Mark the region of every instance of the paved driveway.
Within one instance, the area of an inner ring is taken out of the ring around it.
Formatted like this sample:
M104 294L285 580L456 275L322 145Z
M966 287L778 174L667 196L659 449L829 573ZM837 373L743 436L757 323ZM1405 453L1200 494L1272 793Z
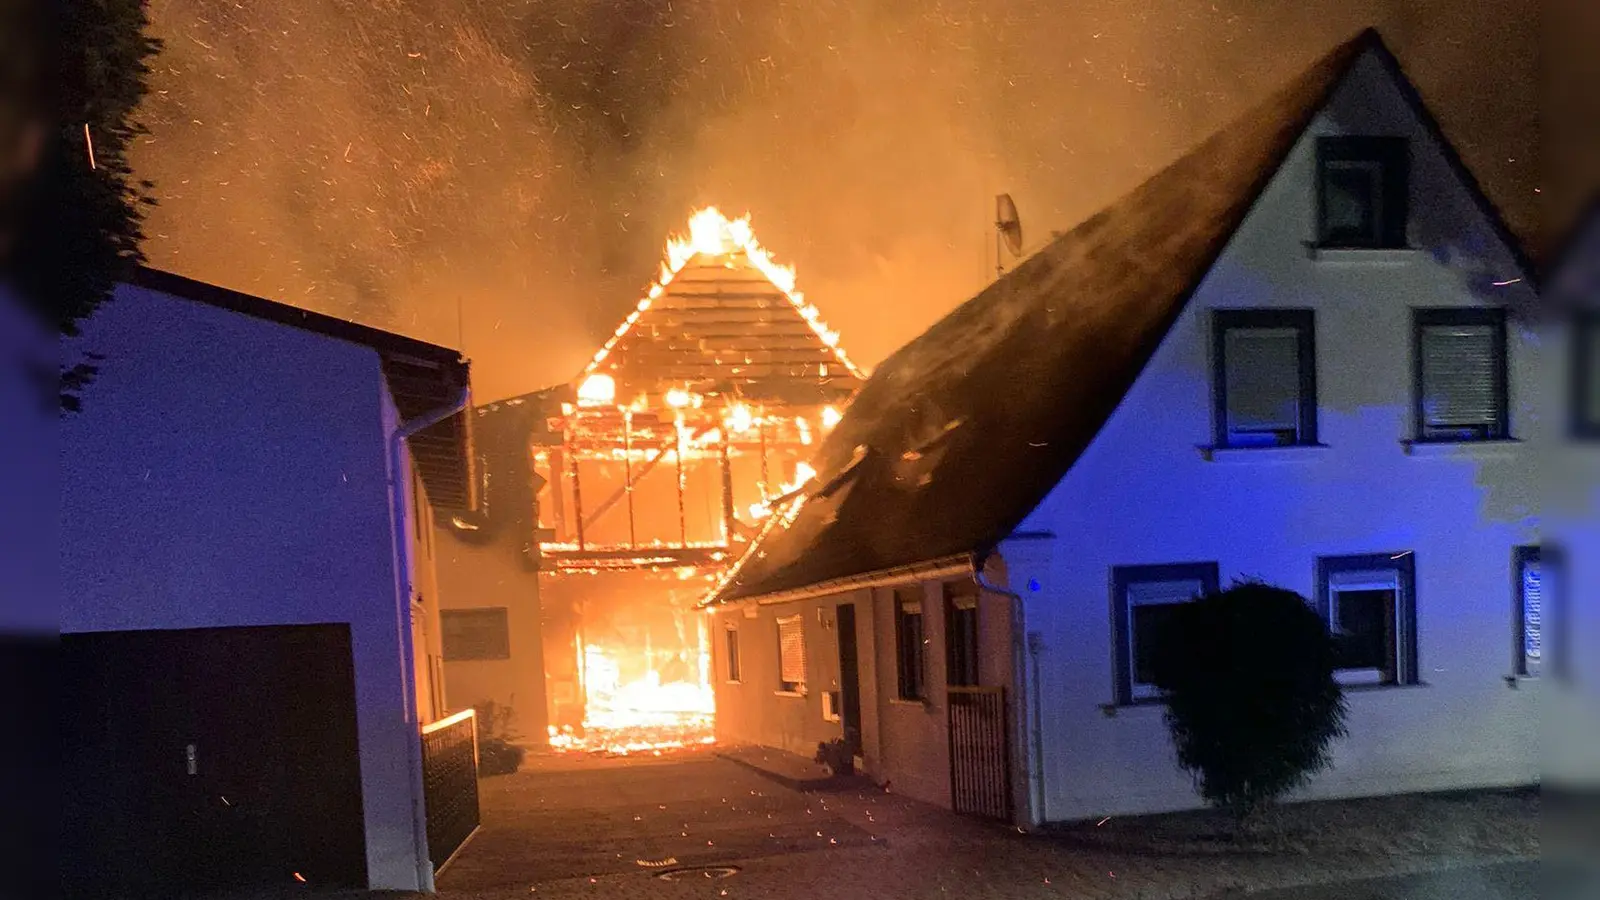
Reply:
M484 828L438 882L445 900L508 900L514 898L682 898L800 900L854 900L858 898L1136 900L1522 900L1535 896L1532 864L1479 865L1487 859L1401 856L1381 861L1295 854L1136 854L1020 833L1007 826L966 819L874 789L801 793L711 753L695 753L669 760L536 760L528 771L483 782ZM1332 886L1259 893L1264 886L1336 883Z
M1538 862L1527 861L1450 869L1438 872L1248 893L1229 893L1223 900L1519 900L1540 897L1590 897L1596 894L1584 893L1555 894L1541 891L1541 866Z
M780 786L747 768L704 752L665 761L651 758L544 764L511 776L487 779L481 784L485 827L440 879L440 888L451 891L522 890L544 883L573 879L653 876L666 869L739 864L764 857L872 845L874 837L818 800Z

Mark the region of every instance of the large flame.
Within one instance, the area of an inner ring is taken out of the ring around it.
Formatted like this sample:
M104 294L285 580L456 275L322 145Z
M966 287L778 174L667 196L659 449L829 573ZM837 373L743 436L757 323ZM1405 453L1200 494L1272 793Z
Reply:
M866 377L839 346L840 334L826 325L817 307L796 290L796 272L793 267L777 263L755 238L748 215L732 220L714 207L707 207L694 212L689 219L687 235L670 237L666 247L666 257L657 280L636 307L595 355L584 372L590 374L606 359L617 342L623 337L687 264L697 255L722 256L741 254L774 285L779 288L842 365L857 378Z
M549 745L556 750L624 755L650 753L713 744L714 694L710 681L710 658L703 618L689 677L665 680L655 660L647 653L628 652L636 666L625 666L624 655L611 648L591 644L584 647L583 662L584 687L587 701L582 732L549 727ZM640 661L646 668L642 676L629 678L624 672L637 670Z

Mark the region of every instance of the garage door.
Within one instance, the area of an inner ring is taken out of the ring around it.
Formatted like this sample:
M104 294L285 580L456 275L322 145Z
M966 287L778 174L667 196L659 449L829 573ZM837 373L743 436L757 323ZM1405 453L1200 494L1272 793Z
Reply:
M169 896L244 887L283 885L364 887L366 870L350 636L346 625L314 625L62 634L65 809L63 879L67 897Z

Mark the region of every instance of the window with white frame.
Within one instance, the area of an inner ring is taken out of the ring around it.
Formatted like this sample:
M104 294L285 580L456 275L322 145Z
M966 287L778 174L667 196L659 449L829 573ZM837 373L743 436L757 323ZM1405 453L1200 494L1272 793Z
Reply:
M780 691L792 693L803 693L806 682L806 669L803 616L796 615L777 619L780 672Z
M1338 681L1352 685L1399 685L1416 683L1416 651L1414 555L1408 551L1403 553L1320 558L1317 565L1318 604L1335 642Z
M1415 439L1422 441L1450 442L1503 439L1509 437L1505 313L1499 309L1419 309L1414 312L1414 396Z
M1216 402L1216 445L1220 447L1249 447L1316 444L1317 415L1314 351L1314 313L1310 310L1234 309L1213 311L1214 387Z
M1114 567L1112 571L1112 593L1116 701L1123 704L1155 699L1160 693L1154 682L1153 670L1158 650L1158 637L1176 609L1196 598L1217 591L1219 577L1216 562Z

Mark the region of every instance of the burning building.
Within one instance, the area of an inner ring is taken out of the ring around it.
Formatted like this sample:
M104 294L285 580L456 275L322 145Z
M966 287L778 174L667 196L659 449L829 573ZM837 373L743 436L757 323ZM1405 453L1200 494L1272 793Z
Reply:
M795 270L779 263L756 241L748 218L729 218L714 208L693 214L687 234L670 240L657 281L573 382L522 399L539 410L526 429L527 469L508 478L533 483L533 531L525 556L536 557L539 646L545 677L542 686L552 745L625 750L710 740L713 710L707 621L694 605L750 542L774 506L813 476L807 459L865 379L814 306L796 290Z

